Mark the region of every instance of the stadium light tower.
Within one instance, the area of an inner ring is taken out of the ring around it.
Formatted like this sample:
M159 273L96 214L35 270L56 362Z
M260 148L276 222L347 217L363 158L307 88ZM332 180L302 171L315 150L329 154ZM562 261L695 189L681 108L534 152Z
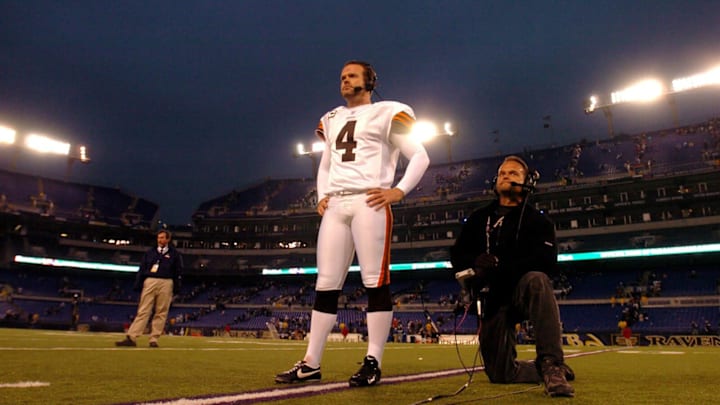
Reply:
M70 144L65 142L56 140L43 135L30 133L26 136L24 142L26 147L37 152L42 153L56 154L61 155L68 156L70 151Z
M419 121L414 124L411 134L412 137L423 143L429 142L429 141L438 137L445 137L447 152L447 159L450 164L452 161L452 140L458 133L450 122L445 122L443 126L443 132L439 131L435 123L428 121Z
M294 153L293 152L293 157L298 158L304 156L306 156L311 159L312 167L312 178L317 178L318 166L318 160L317 156L323 152L325 146L322 141L315 141L310 147L308 151L303 143L299 143L296 145L296 149Z
M17 132L13 129L9 127L0 125L0 145L4 146L8 146L12 148L11 168L14 170L16 167L17 162L20 151L20 148L16 144L16 138Z
M679 127L679 122L676 101L676 94L701 88L720 85L720 65L707 71L686 77L677 78L672 81L672 91L667 94L668 100L672 110L675 127Z
M655 101L666 94L665 88L659 80L653 79L644 79L624 89L612 92L610 102L605 104L601 103L599 97L595 95L590 96L584 103L584 113L591 114L600 108L608 122L608 132L611 138L614 137L614 130L611 107L619 104L630 103L643 103Z
M83 145L77 145L76 147L72 148L68 155L66 173L66 177L69 181L72 168L74 162L79 162L83 164L87 164L91 162L87 151L87 147Z
M608 125L608 134L610 138L614 138L614 128L613 124L612 111L609 104L600 106L599 103L599 97L595 95L591 95L585 102L584 109L585 114L590 114L594 113L597 109L601 109L607 121Z
M686 77L679 78L672 80L672 92L677 93L695 89L705 87L716 85L720 85L720 66L718 66L705 72Z
M86 164L90 162L87 147L83 145L71 145L70 143L52 138L38 133L30 133L25 135L20 142L16 130L7 126L0 125L0 146L9 145L13 151L13 156L11 162L11 167L15 170L20 153L24 150L30 150L37 153L65 156L67 157L66 179L69 179L73 163L77 161L81 163Z
M14 129L4 126L0 125L0 143L3 144L11 145L15 144L16 138L16 132Z
M90 163L90 159L87 152L87 148L83 145L79 145L74 147L69 143L51 138L45 135L30 133L24 139L25 147L36 152L46 154L55 154L67 157L66 180L70 178L73 163L77 161L84 164Z

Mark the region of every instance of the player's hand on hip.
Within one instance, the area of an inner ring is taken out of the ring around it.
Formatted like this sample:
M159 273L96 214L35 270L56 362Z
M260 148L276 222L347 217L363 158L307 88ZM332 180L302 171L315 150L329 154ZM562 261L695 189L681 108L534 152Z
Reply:
M397 188L387 189L375 188L370 190L366 193L368 196L366 202L369 206L378 210L397 202L401 201L404 196L404 192Z
M317 208L317 212L322 216L326 210L328 206L329 197L327 196L326 196L318 202Z

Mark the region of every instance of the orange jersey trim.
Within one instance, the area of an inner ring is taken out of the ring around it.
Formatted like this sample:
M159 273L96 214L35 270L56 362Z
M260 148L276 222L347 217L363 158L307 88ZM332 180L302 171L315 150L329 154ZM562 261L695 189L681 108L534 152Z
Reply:
M410 132L415 121L413 117L406 113L401 111L394 116L391 123L391 133L401 134L405 134Z
M324 141L326 140L324 133L324 128L322 122L323 121L320 121L315 131L315 134Z
M414 118L407 113L403 111L402 111L398 113L393 117L393 121L403 125L409 128L413 126L414 120L415 122Z
M393 214L389 204L386 208L386 221L384 246L382 263L381 264L380 275L377 287L385 286L390 284L390 248L392 236Z

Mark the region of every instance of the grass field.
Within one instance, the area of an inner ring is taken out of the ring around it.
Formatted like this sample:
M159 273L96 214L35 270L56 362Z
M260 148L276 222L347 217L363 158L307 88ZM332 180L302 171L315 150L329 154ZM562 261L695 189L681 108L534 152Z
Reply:
M120 404L144 402L183 404L253 403L302 404L413 404L429 397L454 392L468 381L468 375L460 370L449 376L432 376L432 372L463 369L454 345L388 344L383 363L383 383L375 387L346 389L348 377L356 371L365 352L365 343L329 343L323 362L323 383L287 386L276 385L273 380L275 374L288 368L304 354L305 344L301 342L239 339L162 336L159 349L148 349L146 337L140 338L138 348L115 348L113 342L122 338L120 334L82 333L36 330L0 329L0 404ZM476 372L470 385L458 396L431 401L440 404L471 404L488 401L500 404L547 403L607 404L612 403L653 404L718 403L720 396L716 387L720 374L720 347L650 347L632 348L566 347L567 361L577 374L575 399L547 398L539 385L491 385L482 371ZM472 346L460 346L459 351L466 366L472 364L476 348ZM519 346L519 353L522 358L534 358L533 346ZM316 394L300 393L300 389L318 390Z

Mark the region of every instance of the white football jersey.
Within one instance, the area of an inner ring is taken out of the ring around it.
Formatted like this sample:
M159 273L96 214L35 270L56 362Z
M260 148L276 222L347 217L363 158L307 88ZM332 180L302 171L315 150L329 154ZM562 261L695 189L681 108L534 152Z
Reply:
M391 188L394 180L399 153L399 148L390 142L391 126L408 133L415 120L414 111L407 105L393 101L383 101L351 108L340 106L327 113L321 118L316 131L317 135L326 142L326 151L330 149L330 171L324 184L318 184L318 192L325 195L345 191L363 191L373 188Z

